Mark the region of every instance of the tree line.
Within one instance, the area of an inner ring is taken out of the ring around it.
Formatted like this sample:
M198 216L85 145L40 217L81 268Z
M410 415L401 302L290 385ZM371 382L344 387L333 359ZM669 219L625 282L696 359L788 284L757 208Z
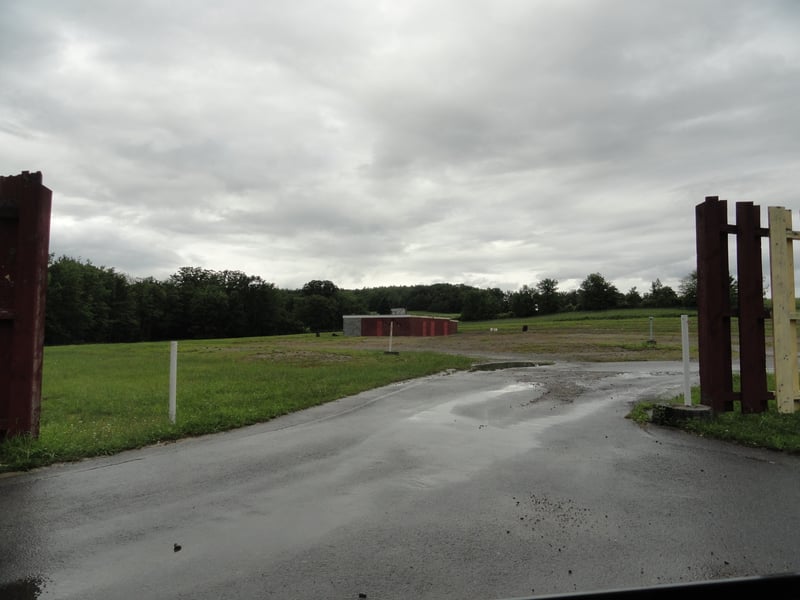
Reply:
M634 288L623 294L599 273L589 274L577 290L560 291L556 279L546 279L512 292L496 288L484 289L466 285L442 283L410 286L384 286L351 290L341 289L329 280L312 280L297 290L281 289L259 277L236 271L216 271L195 267L183 267L163 281L150 277L134 279L113 269L65 256L50 256L48 268L45 339L46 345L151 341L175 339L202 339L272 335L341 330L343 314L388 314L392 308L402 307L412 311L452 314L464 321L516 316L522 317L576 310L598 310L627 307L696 307L696 272L686 275L677 292L656 279L648 292L641 294Z

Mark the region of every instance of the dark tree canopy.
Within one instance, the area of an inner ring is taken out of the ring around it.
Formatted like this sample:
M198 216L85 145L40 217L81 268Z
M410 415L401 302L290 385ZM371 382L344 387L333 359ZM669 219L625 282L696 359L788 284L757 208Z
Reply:
M467 292L464 297L461 315L461 320L467 321L490 320L496 318L497 314L502 311L502 299L498 297L497 293L492 290L484 290L474 289Z
M537 291L524 284L521 289L510 294L508 300L509 309L514 316L523 318L535 315L537 313L539 301Z
M559 308L558 280L550 278L545 278L535 285L538 296L538 312L541 314L548 314L558 312Z
M578 309L583 310L594 311L599 310L603 310L617 307L620 302L620 294L616 287L605 279L600 273L592 273L581 284L578 291Z
M333 298L338 293L339 289L334 283L328 280L312 280L305 284L302 289L303 295L308 296L318 295L328 298Z
M589 274L577 290L559 291L557 279L548 278L510 293L497 288L479 288L462 284L439 283L409 286L386 286L353 290L341 289L328 279L313 279L297 290L279 289L260 277L233 270L215 271L198 267L183 267L162 282L153 278L132 279L109 268L65 256L50 256L48 273L45 343L50 344L102 343L254 336L342 330L342 315L374 313L388 314L393 307L435 314L453 315L462 320L490 320L506 315L521 317L576 310L600 310L619 307L693 305L696 301L697 276L695 271L682 280L679 295L656 279L644 298L633 288L624 296L599 273ZM736 282L731 278L731 294L735 294Z
M639 307L642 303L642 297L635 286L634 286L625 294L624 299L624 306L628 308L634 308Z
M679 291L682 304L687 307L697 307L697 271L694 270L682 279L679 286Z
M184 267L164 281L147 278L133 280L110 269L67 257L51 258L48 271L45 340L47 344L71 344L93 342L128 342L173 339L233 337L248 335L268 335L301 331L302 327L286 309L288 293L275 289L273 284L237 271L218 272L194 267Z
M659 278L652 282L650 292L645 295L642 300L642 306L649 307L653 307L666 308L678 306L681 302L676 292L671 287L663 285Z

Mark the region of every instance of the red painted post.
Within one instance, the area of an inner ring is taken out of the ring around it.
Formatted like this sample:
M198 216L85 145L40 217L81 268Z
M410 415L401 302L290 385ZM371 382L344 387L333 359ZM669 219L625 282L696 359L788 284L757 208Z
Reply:
M760 209L751 202L737 202L736 207L737 239L737 256L739 312L739 337L741 388L741 413L760 413L767 410L767 401L772 395L767 388L766 362L765 323L766 315L763 298L763 279L761 241L762 235L768 235L768 230L762 230L760 223Z
M733 410L731 329L730 316L728 248L727 202L716 197L706 197L705 202L696 206L697 260L697 284L699 367L702 404L710 406L715 413Z
M42 184L41 172L32 173L24 172L17 176L0 177L0 439L25 434L38 438L40 409L45 319L45 305L52 192Z

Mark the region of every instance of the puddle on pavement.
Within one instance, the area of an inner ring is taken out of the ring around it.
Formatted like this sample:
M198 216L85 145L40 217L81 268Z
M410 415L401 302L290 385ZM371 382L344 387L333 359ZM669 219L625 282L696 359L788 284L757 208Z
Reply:
M585 401L564 406L562 411L550 412L547 403L539 409L530 409L527 404L533 396L548 393L548 386L540 382L522 383L517 382L494 390L485 390L464 394L457 398L420 411L394 427L391 438L381 440L390 447L402 447L416 459L416 463L394 476L409 489L424 489L468 479L474 472L487 467L499 460L503 460L541 446L545 433L555 427L585 418L621 401L616 393L588 393ZM380 451L387 451L383 445Z
M519 361L508 361L504 362L481 363L472 366L471 371L491 371L503 369L532 367L552 365L552 362L541 362Z
M414 421L422 421L430 423L451 423L455 417L462 417L483 423L492 422L509 424L519 420L519 415L514 414L515 407L522 405L520 399L526 404L534 401L546 393L547 388L543 383L535 382L515 382L493 390L486 390L464 395L456 399L436 405L413 415L410 419Z
M538 382L518 382L516 383L509 384L497 390L489 390L486 394L495 396L538 389L540 391L539 396L546 389L545 384Z

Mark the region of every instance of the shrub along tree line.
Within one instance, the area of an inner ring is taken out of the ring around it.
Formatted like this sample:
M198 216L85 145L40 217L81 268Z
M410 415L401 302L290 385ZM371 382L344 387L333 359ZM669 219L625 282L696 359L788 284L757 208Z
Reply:
M597 310L628 307L696 306L696 271L683 278L678 293L656 279L647 293L641 294L634 288L624 295L599 273L589 274L577 290L559 291L557 279L547 279L513 292L446 283L408 286L390 286L345 290L326 280L311 280L298 290L280 289L258 277L235 271L214 271L196 267L183 267L164 281L150 277L134 279L113 269L65 256L50 256L48 272L45 344L51 345L89 343L102 343L256 336L341 330L343 314L388 313L391 308L403 307L409 310L458 315L461 320L486 320L504 316L522 317L576 310Z

